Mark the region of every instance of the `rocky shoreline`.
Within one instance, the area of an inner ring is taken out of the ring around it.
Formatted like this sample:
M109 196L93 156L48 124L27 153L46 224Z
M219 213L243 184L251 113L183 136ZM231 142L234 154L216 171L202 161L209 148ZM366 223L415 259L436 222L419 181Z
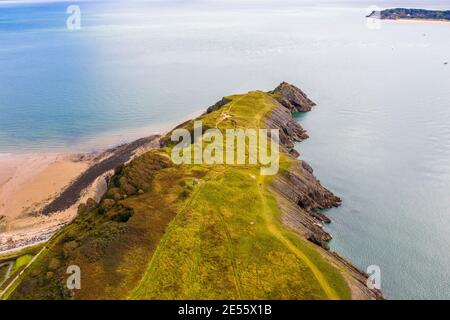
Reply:
M49 215L55 212L66 210L76 203L80 197L82 192L87 188L99 177L132 159L140 148L154 148L160 136L158 135L153 135L148 137L142 138L126 144L121 145L106 151L97 156L92 166L91 166L77 178L60 194L43 208L40 214Z
M349 262L330 250L328 243L333 237L323 229L323 224L332 222L321 210L338 206L342 203L340 198L321 185L320 181L315 178L312 167L304 160L294 160L293 165L288 169L278 174L270 186L270 190L274 196L282 214L281 222L300 236L318 246L318 250L329 262L346 271L346 277L352 277L354 281L349 281L353 297L360 299L383 299L381 292L367 288L366 283L367 275L359 270ZM91 185L97 179L109 171L113 170L150 149L165 147L168 140L155 135L137 140L127 144L122 145L98 155L92 165L43 208L40 214L49 216L55 212L64 210L76 204L84 190ZM308 138L306 131L293 119L293 112L308 112L316 105L300 89L283 81L275 90L269 92L278 105L264 120L264 124L267 128L280 130L280 149L295 159L301 154L294 149L295 143ZM206 113L213 112L229 102L228 98L224 98L207 109ZM45 239L50 238L59 228L51 233L45 232ZM41 242L43 237L38 238Z
M276 195L278 205L283 213L282 223L292 229L311 242L323 248L328 256L349 271L358 284L356 289L363 296L368 296L374 299L384 299L381 291L368 289L366 285L367 275L335 252L331 252L328 243L333 237L323 229L323 225L332 222L321 210L341 206L342 200L320 184L314 175L312 167L303 160L299 160L296 164L273 182L271 191ZM294 144L308 138L305 130L292 117L293 112L309 112L316 105L299 88L284 82L272 91L280 105L266 120L265 124L268 128L279 129L281 147L294 158L298 158L300 154L294 148Z
M331 252L328 243L333 237L324 230L324 225L332 222L321 210L340 206L342 202L340 198L321 185L320 181L314 176L312 167L305 160L297 160L296 164L285 173L276 178L272 185L271 191L276 197L277 203L283 214L281 218L284 225L292 229L302 237L324 249L324 254L349 272L358 285L353 289L361 297L370 297L374 299L384 299L381 291L367 289L366 282L368 275L360 270L347 260L335 252ZM306 131L292 116L294 112L310 112L316 105L300 88L283 81L277 88L270 92L279 104L263 122L268 129L278 129L280 138L280 149L296 160L301 154L295 148L295 143L303 141L309 137ZM232 101L225 97L207 109L206 113L211 113ZM165 147L166 143L162 142L161 146Z
M297 209L296 219L297 222L293 224L307 239L314 243L319 245L325 249L329 250L328 241L332 239L331 235L323 230L322 223L330 223L330 219L319 210L340 206L341 199L325 188L321 184L314 176L312 167L308 163L303 160L298 160L298 162L287 172L279 178L274 181L273 186L275 192L295 205ZM299 152L293 148L295 143L309 138L302 126L292 118L292 113L297 112L309 112L316 104L309 99L301 90L294 86L284 82L272 92L275 96L280 106L273 111L266 120L265 123L268 128L279 130L281 147L294 158L299 158ZM292 214L292 210L286 210L287 214ZM291 217L291 221L295 220Z
M143 138L124 144L118 146L99 153L78 154L73 156L78 161L83 161L91 163L81 174L72 181L58 194L52 197L47 203L32 210L29 214L40 225L33 228L28 228L13 230L8 230L4 227L2 231L4 218L0 215L0 254L16 251L34 245L48 241L54 234L69 223L76 217L78 204L85 202L88 198L92 198L98 201L103 195L109 174L113 174L115 168L129 161L134 157L151 148L158 147L160 135L154 135ZM39 219L44 220L38 222Z
M450 10L443 11L441 10L412 9L406 8L395 8L393 9L387 9L379 11L374 11L366 17L371 18L376 18L386 20L411 20L434 21L441 21L450 22Z

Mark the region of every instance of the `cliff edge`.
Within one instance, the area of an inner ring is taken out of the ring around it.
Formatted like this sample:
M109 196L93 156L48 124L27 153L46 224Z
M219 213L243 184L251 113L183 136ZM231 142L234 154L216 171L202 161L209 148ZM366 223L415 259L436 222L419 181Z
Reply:
M171 154L175 144L171 139L171 132L160 138L160 146L133 158L130 162L116 168L108 183L107 191L99 203L91 200L79 207L78 217L54 236L4 296L11 299L356 299L382 299L380 292L369 290L365 285L366 276L344 259L329 251L327 242L332 238L323 228L322 224L331 222L321 209L338 206L341 200L325 187L314 177L312 168L304 161L295 159L300 155L294 148L295 142L308 138L305 130L292 118L292 112L309 112L315 105L299 88L284 82L271 92L254 91L225 97L199 117L177 126L193 133L195 121L202 121L204 129L213 128L220 130L251 128L279 129L281 154L278 173L272 176L262 176L259 164L230 165L217 163L177 164L172 161ZM81 271L82 290L66 288L67 266L78 266Z

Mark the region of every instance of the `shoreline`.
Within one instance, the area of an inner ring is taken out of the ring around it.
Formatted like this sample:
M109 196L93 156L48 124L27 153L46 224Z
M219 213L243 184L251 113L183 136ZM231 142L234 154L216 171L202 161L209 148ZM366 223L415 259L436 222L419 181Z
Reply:
M98 201L105 191L108 175L112 174L114 168L128 161L135 156L140 154L159 141L159 135L153 135L98 152L84 153L46 153L4 154L0 155L0 255L20 250L26 247L44 242L50 239L53 234L70 222L76 217L79 204L85 202L90 198Z
M4 180L0 182L0 217L4 217L0 220L0 254L16 250L48 240L57 230L73 219L76 214L76 210L66 210L49 217L39 215L39 211L53 198L57 196L62 190L91 165L91 159L82 159L81 155L69 154L42 154L13 155L0 158L0 173Z
M438 19L422 19L416 18L418 19L380 19L383 21L401 22L405 22L424 23L428 23L445 24L450 23L450 20Z
M261 120L261 126L280 130L280 146L285 154L293 160L285 173L279 173L267 187L273 197L280 214L281 225L316 246L317 252L323 261L341 270L350 297L354 299L377 299L382 297L381 292L369 290L365 285L366 275L344 259L330 251L327 242L332 237L322 229L322 222L326 223L326 216L317 214L315 210L340 206L341 199L325 188L313 174L313 169L303 160L297 159L299 154L294 148L294 143L308 138L306 132L292 116L293 112L309 112L315 104L298 88L283 82L273 91L266 93L255 91L246 94L255 99L253 95L262 95L273 98L270 107L271 113ZM163 200L157 197L153 200L151 191L138 182L143 180L134 176L140 172L145 177L157 173L148 173L149 168L162 161L156 153L150 152L135 161L147 164L141 167L134 162L128 166L136 165L140 170L129 176L123 175L126 170L115 170L120 164L126 164L135 157L142 155L148 150L164 147L167 140L158 136L150 136L116 147L94 157L91 165L59 194L42 207L41 212L45 218L52 218L54 213L76 208L78 203L87 203L85 207L93 209L87 212L80 207L81 218L70 226L73 232L82 234L87 227L90 231L90 215L96 215L101 207L107 224L118 215L116 208L124 208L119 200L131 201L129 210L132 210L133 221L139 225L143 222L135 219L147 219L150 208L133 207L132 201L145 194L149 197L146 201ZM87 186L98 185L100 179L104 188L97 188L97 195L103 195L107 189L109 191L98 206L98 199L92 208L85 191ZM47 260L54 256L61 256L59 250L63 250L68 238L54 237L49 244L53 251L47 255ZM137 235L133 233L123 238L124 243L130 240L134 244L138 235L149 245L146 233L153 234L154 230L143 228ZM88 234L71 241L76 243L74 250L83 250L92 241ZM325 281L318 280L328 298L340 297ZM34 243L43 242L70 221L69 220L47 233L41 233L43 239L34 238ZM125 181L111 188L119 190L112 194L108 179L113 175ZM285 250L292 252L290 239L269 228L276 239L282 238L284 243L290 244ZM202 114L205 116L223 107L223 99ZM276 230L279 227L266 220L267 224ZM100 231L105 222L102 219L97 226ZM316 268L310 267L313 273L322 275ZM294 255L302 255L301 250L293 250ZM220 115L212 114L211 119L220 119ZM256 189L261 191L263 179ZM189 126L189 123L182 123L178 127ZM20 285L25 281L25 288L30 280L26 278ZM80 299L90 297L91 291ZM126 188L128 183L136 189ZM165 167L161 164L155 171ZM314 263L307 259L307 265ZM30 240L26 245L34 244ZM160 219L156 214L153 219ZM85 242L80 248L78 244ZM178 186L179 182L172 185ZM123 263L128 263L124 258ZM95 223L91 227L95 229ZM15 245L14 250L19 249ZM135 191L140 188L141 192ZM263 198L262 203L266 203Z
M47 153L41 154L8 155L0 157L0 253L8 252L12 249L17 249L46 240L60 227L62 223L72 218L73 212L68 211L58 214L51 218L40 216L36 214L49 199L56 196L67 185L89 166L89 161L79 159L74 154Z
M30 206L31 210L26 210L14 215L18 219L7 222L6 229L2 227L2 213L0 201L0 255L20 250L30 246L48 241L56 232L68 224L77 216L79 204L84 203L90 198L98 202L106 190L108 180L114 173L114 169L120 165L128 162L135 157L152 148L160 148L160 138L186 123L199 115L210 112L210 108L220 106L220 101L206 110L193 112L174 125L170 126L162 133L138 138L125 143L117 142L113 147L104 147L102 151L96 151L73 153L53 153L49 152L16 154L12 153L0 154L0 197L4 184L1 179L2 173L1 159L11 159L30 158L33 162L42 158L55 157L54 162L49 162L42 174L50 178L56 175L62 175L63 184L52 185L50 179L45 179L38 184L40 190L45 190L45 200L32 202ZM296 159L299 154L294 148L293 141L301 141L309 137L300 125L291 136L287 135L282 138L287 145L283 147ZM322 229L308 222L308 230L316 235L315 243L327 249L326 242L333 237ZM59 165L58 158L68 162L69 167L81 162L85 166L76 172L76 175L62 174L54 168ZM38 177L40 173L33 170L28 170L26 175L22 177L23 183L28 183ZM310 111L315 102L307 101L312 105L299 111ZM289 105L285 107L291 111L295 111L298 107ZM96 137L104 137L109 133L102 133ZM316 216L317 220L323 222L322 218ZM20 195L28 193L21 190ZM14 195L12 200L7 199L13 202L15 201ZM292 124L295 128L298 125Z
M0 216L6 217L9 221L23 218L24 216L28 216L39 209L48 198L54 196L72 180L89 166L89 159L84 159L81 155L72 154L50 153L14 155L0 157Z
M78 139L69 146L64 147L58 146L52 147L44 143L42 146L34 148L25 147L19 144L17 148L0 150L0 161L3 157L33 155L40 155L55 154L68 155L91 154L100 154L106 151L135 141L144 137L148 137L154 135L164 135L178 125L193 118L200 116L206 109L201 108L175 119L135 128L132 127L113 130L113 129L95 133ZM0 185L1 183L1 172L0 174Z
M76 152L65 151L53 152L47 149L40 152L20 152L8 151L0 154L0 255L22 249L49 240L53 234L73 220L77 214L78 205L92 198L97 201L101 198L105 189L109 171L114 167L124 163L145 150L146 140L164 135L178 125L203 113L204 109L200 109L178 119L163 124L139 128L132 133L122 134L127 130L100 133L78 144L75 148Z

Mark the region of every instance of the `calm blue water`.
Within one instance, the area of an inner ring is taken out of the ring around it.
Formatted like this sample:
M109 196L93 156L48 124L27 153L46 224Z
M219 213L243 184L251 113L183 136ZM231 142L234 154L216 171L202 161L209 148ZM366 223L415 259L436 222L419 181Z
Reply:
M79 2L82 13L82 29L71 33L65 27L67 3L0 4L0 153L51 150L91 150L138 137L175 124L213 103L223 95L255 89L270 90L283 80L299 85L318 103L317 108L299 119L310 134L310 139L298 145L303 158L310 162L323 183L344 199L343 207L328 211L333 221L329 228L334 237L332 247L363 269L372 264L380 265L382 274L382 288L388 298L450 298L450 196L450 65L444 65L444 61L450 61L450 24L424 23L383 23L380 30L368 29L364 16L368 5L391 6L421 6L419 1L391 1L319 2L267 0L246 2L226 1L111 1ZM450 1L427 1L427 8L450 8Z

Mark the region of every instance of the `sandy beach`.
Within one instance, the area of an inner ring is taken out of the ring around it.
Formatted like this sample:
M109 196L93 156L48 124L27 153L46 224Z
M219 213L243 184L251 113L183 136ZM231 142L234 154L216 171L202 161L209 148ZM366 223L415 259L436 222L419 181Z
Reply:
M59 154L28 154L24 155L13 155L0 157L0 215L4 215L9 222L8 228L14 228L15 224L14 221L27 216L38 210L51 196L56 194L73 179L88 167L89 162L78 160L75 156Z
M114 168L151 148L158 146L159 142L157 134L149 137L143 138L112 148L100 153L72 154L58 154L44 153L16 155L10 154L0 154L0 253L19 249L31 245L46 241L59 229L76 217L79 203L87 202L88 197L98 201L106 190L107 177L112 174Z
M44 240L43 234L54 231L57 226L63 224L73 218L74 212L63 212L50 216L37 215L40 209L66 187L69 183L90 166L90 160L84 160L77 155L63 154L25 154L21 155L3 154L0 159L0 252L5 250L5 245L9 243L8 248L14 243L26 244L31 239L40 237Z
M427 19L384 19L381 21L385 22L386 21L394 22L399 22L406 23L404 22L415 23L425 23L442 24L446 24L450 23L450 20L445 20Z
M167 132L177 124L200 115L204 111L200 109L176 121L164 124L157 128L145 128L137 130L131 135L121 132L101 134L79 146L74 150L102 150L88 153L32 153L22 154L0 153L0 254L11 251L19 250L24 247L47 241L53 234L76 217L78 205L90 198L98 201L106 189L106 179L113 169L145 151L158 145L159 132ZM119 136L129 141L121 144ZM116 145L107 150L108 145ZM149 132L154 132L149 137Z

